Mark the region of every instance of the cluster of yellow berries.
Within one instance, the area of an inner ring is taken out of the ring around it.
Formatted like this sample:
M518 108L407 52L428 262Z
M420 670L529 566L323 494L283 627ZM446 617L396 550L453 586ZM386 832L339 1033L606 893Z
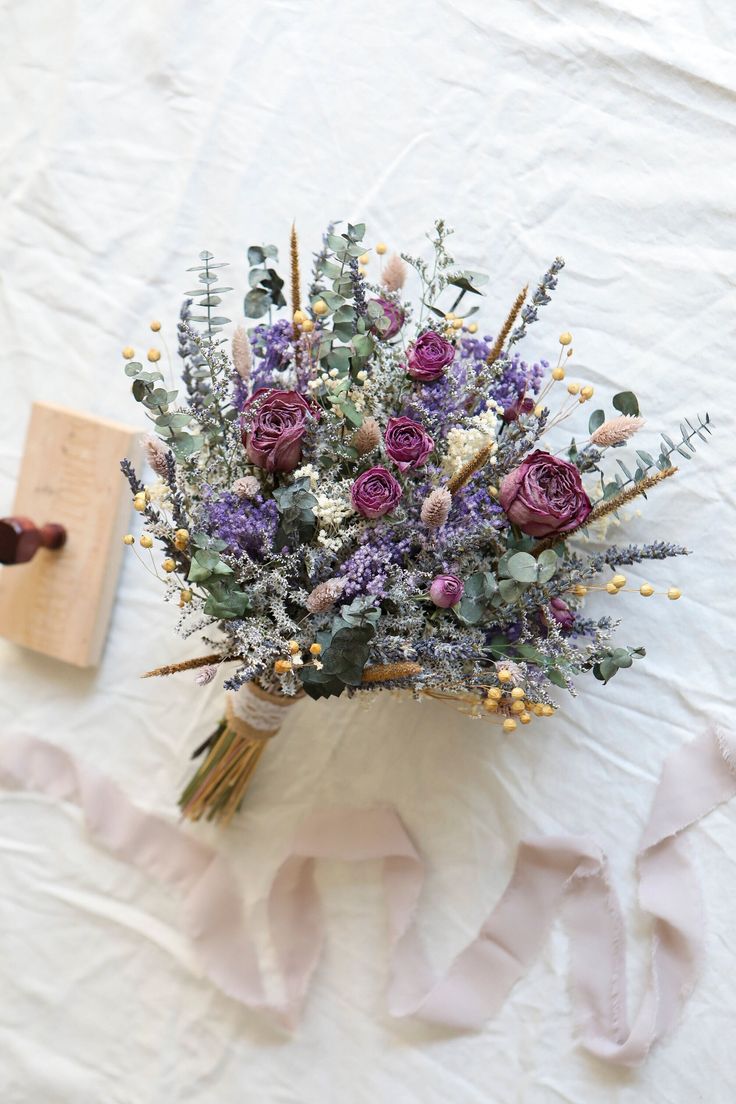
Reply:
M479 328L475 322L466 324L464 319L458 316L452 311L444 315L447 326L445 332L445 336L449 338L455 335L457 331L464 330L471 334L475 334Z
M622 591L634 592L634 588L627 587L627 578L622 574L615 574L607 584L603 587L580 584L573 585L572 592L576 597L584 597L591 590L605 590L608 594L615 595ZM654 587L648 583L642 583L637 592L644 597L650 597L656 593ZM672 601L678 600L681 596L681 591L676 587L669 587L665 594Z
M593 397L594 389L591 385L586 385L581 387L578 383L570 382L567 386L567 390L570 395L578 395L578 400L581 404ZM559 342L561 346L560 357L560 362L564 353L568 359L574 353L570 346L572 341L572 335L568 332L564 332L559 337ZM558 382L564 380L566 376L565 370L560 363L551 372L552 379Z
M158 349L151 347L147 353L147 358L150 363L157 363L161 358L161 353ZM132 346L127 346L121 350L123 359L127 361L132 361L135 356L135 350ZM152 332L157 333L161 330L162 323L158 320L152 320L149 325Z
M303 666L303 660L301 657L301 647L296 640L292 640L287 643L287 649L291 658L277 659L274 665L274 670L277 675L282 675L287 673L297 667ZM319 643L313 642L309 647L309 653L314 658L318 657L321 653L322 647Z
M482 706L488 714L506 713L502 726L504 732L511 732L515 730L518 722L524 725L531 723L532 715L539 717L549 717L555 713L551 705L531 702L526 699L525 691L520 686L513 686L509 691L508 686L514 679L507 669L501 669L498 674L499 687L490 687Z
M578 396L578 400L581 404L592 398L594 394L594 388L589 385L582 386L575 382L569 382L567 386L568 393L572 396ZM560 335L559 340L561 346L560 359L561 361L564 350L567 349L565 356L569 358L572 356L573 351L570 347L572 340L572 336L569 332L565 332ZM566 376L565 370L560 362L551 372L552 379L558 382L564 380Z
M311 333L314 329L314 322L301 310L299 309L293 312L293 323L304 333ZM319 302L326 307L321 300ZM323 313L321 310L319 313Z
M181 528L175 531L174 540L174 546L176 550L182 552L186 550L189 544L190 537L188 529ZM173 557L167 556L162 560L161 567L166 574L170 574L176 571L177 563ZM145 532L140 535L139 542L142 548L149 550L153 547L154 541L151 535ZM192 589L185 588L180 591L180 607L192 602L193 596ZM136 545L134 534L127 533L122 537L123 543L127 546ZM144 492L140 492L144 497L144 506L145 502Z

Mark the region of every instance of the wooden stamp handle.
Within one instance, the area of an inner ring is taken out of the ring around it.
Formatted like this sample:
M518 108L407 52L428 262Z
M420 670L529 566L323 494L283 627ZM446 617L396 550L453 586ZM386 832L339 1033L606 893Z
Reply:
M29 562L41 547L51 550L58 550L64 545L67 535L64 526L54 523L48 523L39 528L28 518L15 516L0 519L0 564L9 565Z

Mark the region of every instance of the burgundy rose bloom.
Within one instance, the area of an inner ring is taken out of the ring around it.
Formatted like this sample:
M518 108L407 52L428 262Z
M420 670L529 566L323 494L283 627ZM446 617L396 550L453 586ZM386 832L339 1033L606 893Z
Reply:
M315 412L308 402L297 392L263 388L255 392L245 405L241 422L241 435L249 460L258 467L270 472L289 472L294 470L300 462L302 449L302 440L306 431L309 416L315 417Z
M397 504L402 496L402 488L398 482L387 469L381 466L376 466L363 473L356 479L351 488L351 499L355 510L366 518L378 518L391 511Z
M526 534L536 537L563 534L583 523L593 508L583 487L578 469L572 463L538 450L533 452L501 481L499 500L508 518Z
M549 615L564 631L569 631L573 628L575 621L575 614L563 599L556 597L551 600L548 610L545 614L546 619Z
M371 332L381 340L389 340L398 334L405 320L404 312L400 306L392 300L381 298L368 300L368 305L374 304L381 308L386 323L385 327L375 322L371 326Z
M431 382L440 378L443 374L446 367L453 361L455 354L455 347L448 341L432 330L427 330L419 336L409 350L407 371L412 378L421 382Z
M457 604L462 598L464 591L464 583L458 576L451 574L440 574L432 581L429 591L429 596L434 605L440 608L449 608Z
M419 467L424 463L434 447L433 440L420 424L407 417L391 417L388 421L384 435L384 443L386 452L402 472Z
M512 405L504 409L502 417L505 423L510 423L516 421L521 414L527 414L532 412L535 408L536 403L533 398L525 396L519 396Z

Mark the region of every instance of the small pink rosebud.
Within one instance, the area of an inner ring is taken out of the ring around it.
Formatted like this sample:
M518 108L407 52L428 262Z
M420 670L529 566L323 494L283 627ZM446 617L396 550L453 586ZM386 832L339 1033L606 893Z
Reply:
M457 604L462 598L464 591L464 583L458 576L451 574L443 574L438 576L432 581L429 591L430 600L439 608L449 608Z

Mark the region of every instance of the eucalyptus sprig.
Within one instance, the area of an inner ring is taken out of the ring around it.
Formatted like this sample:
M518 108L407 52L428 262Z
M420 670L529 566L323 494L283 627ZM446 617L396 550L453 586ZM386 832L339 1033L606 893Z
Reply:
M216 286L219 277L214 271L228 266L228 262L215 262L213 254L204 250L198 255L203 264L188 268L186 272L196 272L200 283L205 286L186 291L184 295L193 299L195 307L205 312L201 314L189 314L189 321L205 325L207 337L211 338L230 322L230 318L213 314L213 309L222 303L222 294L232 291L232 287Z
M147 416L153 423L157 434L172 451L179 461L187 460L201 448L203 439L194 418L190 412L175 408L174 404L178 394L178 390L169 390L163 385L164 377L159 370L145 370L140 362L130 360L125 366L125 375L132 379L132 393L136 401L143 405Z
M244 313L247 318L257 319L267 314L270 322L272 310L281 308L287 304L283 294L284 280L279 275L274 265L278 260L278 251L275 245L251 245L247 252L249 268L248 280L250 289L244 299Z

